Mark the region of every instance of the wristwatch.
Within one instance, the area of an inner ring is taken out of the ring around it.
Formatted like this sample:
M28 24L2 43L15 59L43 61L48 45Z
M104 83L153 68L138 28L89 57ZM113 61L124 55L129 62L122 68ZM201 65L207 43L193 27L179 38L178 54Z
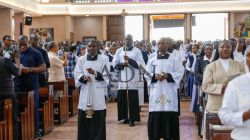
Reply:
M32 67L29 67L29 73L33 72L32 71Z

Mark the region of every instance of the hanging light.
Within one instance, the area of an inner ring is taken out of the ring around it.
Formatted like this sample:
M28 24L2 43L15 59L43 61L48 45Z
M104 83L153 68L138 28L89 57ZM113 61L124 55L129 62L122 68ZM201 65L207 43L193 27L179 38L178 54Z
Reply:
M50 1L48 0L41 0L42 3L48 3Z

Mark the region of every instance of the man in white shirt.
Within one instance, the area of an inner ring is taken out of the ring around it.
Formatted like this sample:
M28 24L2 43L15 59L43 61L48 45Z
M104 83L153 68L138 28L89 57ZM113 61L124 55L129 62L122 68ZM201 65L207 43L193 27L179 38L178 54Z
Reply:
M10 51L11 47L10 49L11 41L11 37L9 35L5 35L4 37L3 35L3 43L2 44L4 48L3 51L3 56L6 58L10 58L11 56Z
M53 41L48 43L48 48L49 50L48 55L50 63L50 68L48 68L49 77L48 80L49 82L53 82L64 81L66 80L64 70L64 66L66 66L67 65L68 55L65 55L65 59L60 59L57 54L57 53L59 49L59 47L57 43Z

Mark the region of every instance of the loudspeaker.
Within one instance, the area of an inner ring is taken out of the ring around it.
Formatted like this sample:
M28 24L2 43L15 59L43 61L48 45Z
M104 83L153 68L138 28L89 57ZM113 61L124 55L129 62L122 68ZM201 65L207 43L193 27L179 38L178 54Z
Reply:
M30 17L26 16L25 19L25 25L32 25L32 17Z

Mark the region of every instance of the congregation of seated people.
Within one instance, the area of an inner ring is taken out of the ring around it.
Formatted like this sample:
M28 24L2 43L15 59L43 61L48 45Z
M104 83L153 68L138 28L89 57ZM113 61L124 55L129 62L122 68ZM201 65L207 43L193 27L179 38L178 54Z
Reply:
M67 121L69 117L78 114L78 140L89 139L106 140L106 103L117 102L118 121L133 127L136 122L140 122L140 115L141 107L146 103L149 107L149 117L147 127L149 140L170 139L176 140L180 139L179 127L180 105L181 100L190 100L190 110L196 118L198 130L197 135L204 139L240 139L244 140L249 138L250 126L250 76L249 72L250 66L250 39L243 38L200 42L189 40L185 42L168 38L162 38L158 41L134 41L132 35L127 35L125 41L109 41L71 42L67 41L59 42L49 40L43 41L36 33L29 36L22 35L15 41L8 35L3 36L0 46L0 130L6 128L4 138L18 140L33 139L41 137L54 130L54 123L60 124ZM131 81L127 83L127 74L130 75L128 69L132 70L135 74ZM10 110L5 109L11 103ZM166 90L170 91L171 95L167 95ZM143 69L146 73L140 73ZM90 122L89 118L95 120ZM9 111L12 115L7 114Z

